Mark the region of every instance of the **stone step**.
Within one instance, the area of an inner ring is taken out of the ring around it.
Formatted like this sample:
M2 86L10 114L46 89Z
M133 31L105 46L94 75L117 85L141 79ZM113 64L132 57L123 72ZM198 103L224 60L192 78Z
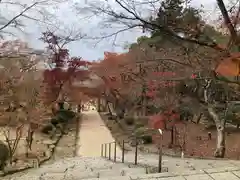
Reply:
M136 167L134 166L130 166L126 164L120 163L108 163L110 164L106 164L103 166L99 166L95 167L97 166L91 167L93 166L89 166L87 167L94 170L109 169L119 169L128 168L132 169Z
M173 180L171 179L180 180L196 180L200 179L205 180L213 179L220 180L224 177L229 176L228 180L235 180L240 179L240 162L236 161L207 160L191 159L170 158L163 157L163 171L167 166L168 172L151 174L146 174L146 169L143 167L133 165L134 161L133 156L128 152L125 157L127 163L123 163L119 162L115 163L100 157L96 158L78 157L61 159L51 164L41 166L39 169L33 169L26 172L21 175L14 175L12 179L7 178L5 177L0 180L26 180L24 179L39 180L55 179L64 180L107 180L119 180L129 180L146 179ZM151 163L147 165L153 165L157 166L158 161L155 155L148 155L140 154L139 159L140 164L147 163ZM196 168L189 168L192 166L196 166Z
M40 180L130 180L149 179L153 180L157 179L162 180L216 180L226 180L224 179L233 180L239 180L240 174L240 168L234 166L230 167L213 168L201 170L195 170L189 171L191 170L168 172L162 173L148 174L144 174L143 168L130 168L128 167L120 169L108 169L96 171L89 171L89 169L84 171L80 171L76 167L70 168L62 172L48 172L50 171L39 173L38 172L41 168L34 171L29 171L32 173L28 173L22 176L16 176L12 178L0 178L3 180L23 180L27 179L36 180L42 179ZM123 170L128 171L131 173L122 174L118 174ZM59 169L60 171L60 167L54 167Z
M127 176L141 174L146 174L146 169L144 168L124 168L126 169L122 169L124 176Z
M77 169L73 169L64 173L64 178L66 179L77 180L86 179L95 178L99 178L99 174L98 172L94 172L84 171L82 172Z
M111 161L101 158L91 158L77 157L72 158L65 158L57 161L51 164L44 165L37 169L32 169L27 171L23 174L13 178L12 180L23 180L28 179L37 180L41 179L42 180L48 179L52 180L57 179L64 180L68 179L70 180L79 179L102 178L110 178L114 179L114 177L119 177L123 176L128 177L131 175L142 174L146 174L146 169L144 168L138 167L134 165L129 165L121 163L115 163Z
M131 177L129 176L116 176L112 177L107 177L95 178L87 179L90 180L131 180ZM69 180L71 179L66 179Z
M109 169L94 171L92 172L97 172L99 173L99 177L103 177L118 176L127 176L139 174L146 174L146 170L143 168L125 168L121 169Z

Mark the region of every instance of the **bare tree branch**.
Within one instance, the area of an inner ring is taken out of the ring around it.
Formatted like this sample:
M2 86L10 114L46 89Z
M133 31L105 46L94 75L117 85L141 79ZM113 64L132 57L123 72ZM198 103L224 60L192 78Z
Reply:
M222 14L224 21L224 22L228 29L231 35L230 41L234 42L232 43L228 43L230 44L234 44L238 45L239 43L237 32L233 23L232 23L227 10L225 5L223 1L221 0L217 0L218 6ZM230 45L229 48L231 47Z
M181 36L177 33L170 29L169 27L163 26L154 22L141 17L136 11L136 7L134 7L134 8L124 1L120 0L115 0L115 1L125 12L126 13L121 12L117 12L117 11L112 9L110 5L106 7L97 5L91 4L89 10L98 15L102 13L110 17L112 23L120 22L120 23L129 27L140 27L144 29L147 29L151 31L158 29L164 34L175 38L178 40L184 41L212 48L216 50L225 52L226 50L227 49L221 47L214 41L209 37L207 41L200 40L198 39L185 37ZM133 6L136 5L135 1L133 5ZM126 31L129 29L127 28L124 30Z

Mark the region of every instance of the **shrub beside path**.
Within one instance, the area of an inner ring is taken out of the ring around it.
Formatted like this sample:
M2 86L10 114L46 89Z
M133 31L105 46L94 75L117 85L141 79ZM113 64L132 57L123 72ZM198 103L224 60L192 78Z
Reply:
M114 142L115 140L112 135L111 133L104 123L99 114L96 110L83 111L82 121L80 126L79 137L79 142L78 144L79 148L77 155L80 156L93 157L97 157L101 156L101 145L105 143ZM120 146L117 145L116 155L118 156L121 154L121 150ZM114 144L112 144L111 147L111 155L113 158L114 154ZM107 146L107 157L109 154L109 150Z

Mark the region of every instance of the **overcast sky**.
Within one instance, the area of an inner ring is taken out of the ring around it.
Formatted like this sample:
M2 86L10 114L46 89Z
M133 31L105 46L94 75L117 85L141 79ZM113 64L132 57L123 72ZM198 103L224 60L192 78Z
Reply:
M93 42L82 41L71 43L69 47L71 55L76 56L80 56L87 60L96 60L102 58L104 51L109 51L122 52L124 45L132 43L140 36L145 34L138 30L133 30L127 32L121 33L118 37L115 42L118 45L113 45L113 38L104 40L96 46ZM80 16L80 15L76 16L75 12L71 8L74 3L63 3L65 4L59 5L57 9L55 7L56 14L64 23L63 27L69 27L69 29L76 29L74 30L82 29L80 30L89 34L97 34L103 30L98 28L98 23L102 20L98 18L88 19L82 19L84 15ZM25 40L25 41L29 42L30 46L35 48L40 49L44 48L44 44L39 41L39 37L41 36L41 32L44 31L44 27L37 25L35 22L29 21L28 22L25 29L26 34L21 34L21 39ZM201 7L201 3L205 8L206 12L205 17L210 20L214 15L214 10L216 9L216 5L215 0L193 0L194 7L195 6ZM116 30L111 28L107 30L110 33ZM76 2L78 0L71 0ZM84 0L89 1L91 0Z

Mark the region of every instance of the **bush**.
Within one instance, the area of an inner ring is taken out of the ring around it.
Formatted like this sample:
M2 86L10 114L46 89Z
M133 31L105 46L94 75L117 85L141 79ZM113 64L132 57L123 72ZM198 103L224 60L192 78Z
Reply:
M66 123L71 120L75 117L76 113L70 110L60 109L62 110L57 111L55 117L52 118L51 122L53 122L55 124L62 123Z
M148 135L144 135L140 138L142 139L144 144L151 144L152 142L152 136Z
M44 128L40 131L45 134L49 134L49 132L53 130L54 127L57 128L57 126L61 124L65 124L73 119L76 115L76 113L70 110L61 109L59 110L55 113L55 116L50 119L51 124L48 125L44 127L42 127Z
M42 133L47 134L51 134L49 133L53 130L53 126L51 124L49 125L44 126L41 130Z
M146 128L144 127L140 127L136 129L135 128L134 135L135 136L138 138L144 135L146 131Z
M134 133L135 136L139 139L143 140L143 144L148 144L152 143L152 134L153 134L151 130L147 128L143 127L139 127L141 128L137 128Z
M135 129L137 129L143 127L145 127L143 126L145 125L140 122L136 121L135 124Z
M129 125L133 125L135 121L133 117L125 117L124 119L126 124Z
M111 114L108 118L108 120L116 120L118 118L116 116L112 115Z
M7 145L5 144L1 141L0 142L0 170L3 170L6 165L6 161L8 160L10 153Z

